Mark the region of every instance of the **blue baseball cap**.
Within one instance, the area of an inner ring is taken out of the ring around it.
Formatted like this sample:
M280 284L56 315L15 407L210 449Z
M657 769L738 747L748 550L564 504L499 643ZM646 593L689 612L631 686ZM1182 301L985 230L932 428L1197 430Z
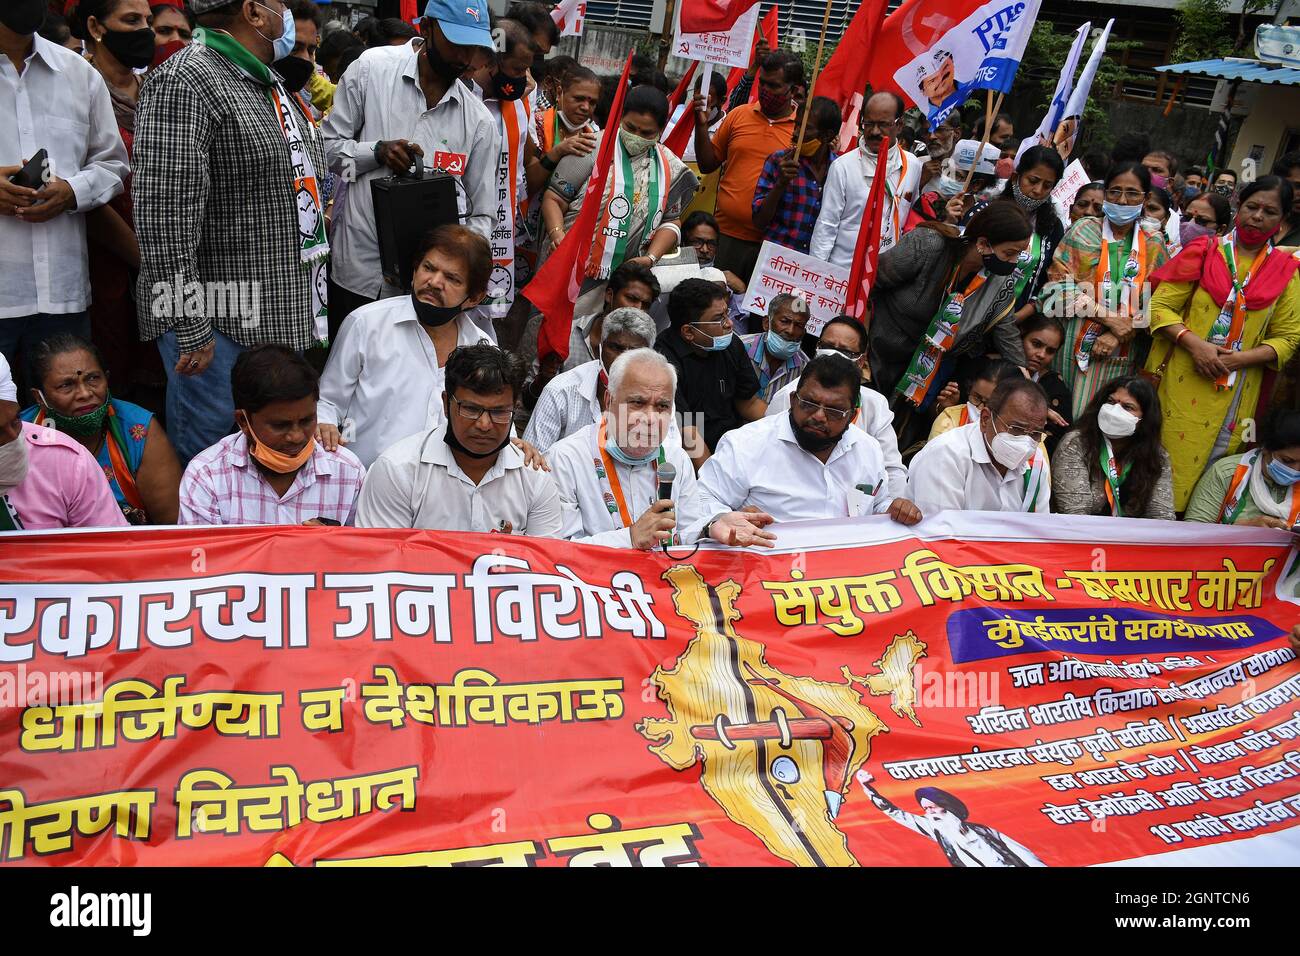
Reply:
M448 42L461 46L476 46L495 49L490 29L490 16L486 0L429 0L424 10L424 16L436 20Z

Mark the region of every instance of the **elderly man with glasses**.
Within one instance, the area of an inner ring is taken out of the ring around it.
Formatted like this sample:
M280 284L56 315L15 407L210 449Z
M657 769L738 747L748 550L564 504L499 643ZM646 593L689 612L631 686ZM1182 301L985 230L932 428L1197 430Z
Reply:
M1000 383L981 411L979 420L949 431L928 442L910 464L908 494L927 515L946 510L963 510L1049 513L1051 478L1046 452L1042 446L1049 405L1047 395L1038 384L1026 378L1012 378Z
M891 493L880 443L862 429L850 427L859 403L860 374L856 366L841 355L821 355L804 367L787 416L771 416L728 433L698 474L696 511L702 516L723 516L744 508L756 508L779 522L888 514L893 520L909 526L921 520L922 512L910 501ZM711 522L704 523L704 531L711 531Z

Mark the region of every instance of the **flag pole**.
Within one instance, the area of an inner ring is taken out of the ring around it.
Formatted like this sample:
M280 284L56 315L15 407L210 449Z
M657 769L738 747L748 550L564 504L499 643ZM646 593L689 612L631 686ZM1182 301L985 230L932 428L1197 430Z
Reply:
M993 120L1003 101L1004 94L999 92L994 103L994 90L990 89L987 92L987 104L983 138L978 152L973 161L963 186L963 194L969 189L977 165L982 160L984 151L988 144L992 132Z
M809 117L811 101L815 94L816 84L822 64L822 56L830 18L833 0L827 0L825 7L823 19L812 76L805 99L802 119L796 140L794 144L794 156L798 156L803 144Z
M661 72L665 70L669 56L677 13L676 0L667 0L665 9L663 30L660 38L657 65L657 69Z

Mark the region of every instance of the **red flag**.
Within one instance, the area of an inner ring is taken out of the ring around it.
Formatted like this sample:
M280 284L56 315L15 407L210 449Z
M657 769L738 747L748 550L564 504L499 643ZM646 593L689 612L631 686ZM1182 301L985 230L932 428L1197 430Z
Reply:
M685 107L675 121L671 121L661 138L661 142L680 159L693 135L695 124L695 115L687 95L699 61L692 61L690 66L669 98L669 117L673 116L679 106L685 101Z
M776 50L778 46L778 8L774 5L763 17L759 23L758 32L766 40L770 50ZM729 102L732 93L746 72L744 68L738 67L732 67L729 73L727 83L727 97ZM756 79L750 90L749 102L756 102L758 91L758 84Z
M872 68L872 62L880 53L876 41L885 17L888 0L863 0L833 54L818 77L815 93L835 100L841 107L843 116L847 118L852 111L852 95L864 93Z
M412 23L421 17L418 5L417 0L401 0L399 12L400 18L409 23Z
M562 0L559 4L551 10L551 16L553 21L562 32L576 19L581 0Z
M685 100L693 78L700 61L691 61L690 66L673 91L669 98L669 115L671 116L678 106L682 104Z
M759 0L682 0L680 11L680 23L682 32L689 33L725 32L731 29L739 18Z
M886 175L875 175L873 179L858 232L849 279L844 312L865 322L868 299L877 267L882 229L883 198L885 193ZM890 139L884 136L878 155L877 170L886 170Z
M609 114L610 119L602 132L593 169L586 188L582 208L562 241L523 290L523 294L544 315L539 335L537 354L541 359L553 353L567 359L574 306L585 275L608 176L613 161L623 105L634 51L630 51Z

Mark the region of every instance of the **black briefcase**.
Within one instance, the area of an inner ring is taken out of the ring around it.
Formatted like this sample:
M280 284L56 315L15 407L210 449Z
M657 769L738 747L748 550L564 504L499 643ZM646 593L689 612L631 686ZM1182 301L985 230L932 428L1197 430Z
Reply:
M420 240L427 232L440 225L460 222L455 177L441 173L425 174L422 158L417 156L413 174L377 178L370 181L383 277L388 281L397 285L404 291L410 291L413 271L413 258Z

